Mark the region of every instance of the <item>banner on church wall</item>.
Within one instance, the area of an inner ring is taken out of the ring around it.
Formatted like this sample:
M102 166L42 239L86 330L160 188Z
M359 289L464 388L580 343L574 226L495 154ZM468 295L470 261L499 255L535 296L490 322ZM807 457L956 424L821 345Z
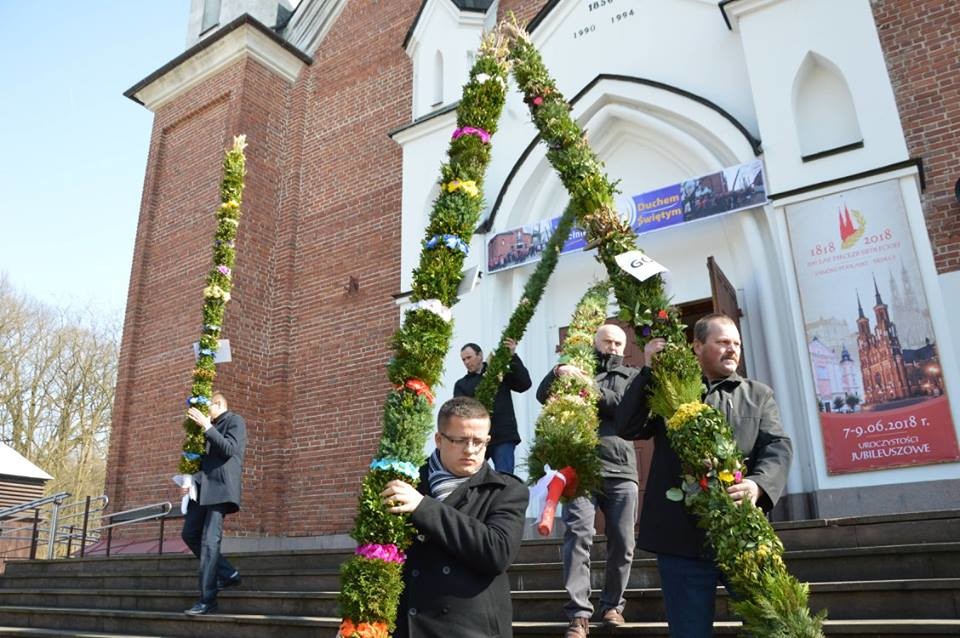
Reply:
M690 179L631 197L630 224L638 235L662 228L727 213L731 213L765 204L767 200L761 160L755 160L706 175ZM538 261L543 250L559 223L559 216L499 233L489 240L487 246L487 272L493 273ZM574 227L560 254L585 249L586 241L582 230Z
M960 460L956 435L943 380L939 348L930 317L899 183L895 180L855 189L785 207L800 296L807 346L813 374L828 473L837 474Z

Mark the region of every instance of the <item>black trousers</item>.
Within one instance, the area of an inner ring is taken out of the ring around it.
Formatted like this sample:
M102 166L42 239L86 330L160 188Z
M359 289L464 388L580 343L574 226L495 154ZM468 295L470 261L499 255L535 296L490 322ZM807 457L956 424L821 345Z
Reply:
M214 604L217 598L218 588L217 579L228 580L237 570L221 553L221 546L226 505L218 504L203 506L192 500L188 504L181 537L194 555L200 559L199 576L200 602L207 604Z

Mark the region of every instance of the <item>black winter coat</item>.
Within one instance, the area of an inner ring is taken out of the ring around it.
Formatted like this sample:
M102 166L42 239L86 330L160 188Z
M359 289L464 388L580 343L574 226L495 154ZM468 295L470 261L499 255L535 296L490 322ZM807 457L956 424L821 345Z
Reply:
M481 470L462 484L442 502L427 495L410 517L419 532L408 552L404 568L405 589L400 601L395 638L508 638L513 636L510 585L506 570L515 557L520 547L529 495L526 487L515 476L497 472L485 464ZM429 494L426 464L421 470L420 492Z
M600 393L598 405L600 443L598 450L601 461L603 477L609 479L624 479L638 482L636 454L633 444L620 437L617 433L616 418L617 410L624 393L638 370L623 363L623 357L619 355L607 355L596 352L597 360L597 371L595 381ZM537 399L543 405L549 397L551 387L556 377L551 369L538 386Z
M627 390L617 414L618 429L622 437L636 439L654 438L655 445L645 492L637 541L638 547L651 552L710 559L712 554L705 540L705 532L696 526L696 517L688 513L683 503L671 501L665 497L667 490L681 484L681 463L667 441L665 421L659 417L651 417L648 400L652 378L651 370L645 367ZM756 505L767 511L771 510L785 489L787 473L792 459L792 443L782 428L778 407L771 388L760 382L734 375L710 385L703 401L723 413L732 427L737 444L746 457L747 472L744 477L755 481L763 492Z
M532 385L531 378L520 357L514 353L507 371L495 395L493 410L491 418L490 446L500 443L509 442L519 443L521 439L518 432L518 427L511 395L511 391L521 393L527 391ZM487 369L487 363L484 362L480 373L469 373L456 382L453 391L453 397L466 396L473 397L480 382Z
M201 471L199 501L200 505L226 504L228 513L239 511L241 502L242 468L247 438L245 420L239 415L228 410L212 421L213 426L205 431L206 443L206 451L201 460Z

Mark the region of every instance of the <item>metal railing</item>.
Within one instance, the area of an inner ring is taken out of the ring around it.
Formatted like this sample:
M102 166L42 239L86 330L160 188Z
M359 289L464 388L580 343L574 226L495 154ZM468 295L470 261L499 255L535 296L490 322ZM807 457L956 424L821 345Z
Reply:
M107 539L105 550L107 557L111 552L114 530L121 527L159 519L159 534L158 553L162 554L165 519L173 507L170 502L160 502L109 514L103 513L109 503L108 496L87 497L70 502L65 502L71 495L65 491L57 494L26 503L0 510L0 541L25 541L23 545L0 548L0 560L13 554L21 554L29 548L29 559L36 559L39 547L46 546L46 559L51 560L60 557L70 557L75 555L74 542L77 546L76 554L82 557L86 555L88 547L101 542L105 531Z

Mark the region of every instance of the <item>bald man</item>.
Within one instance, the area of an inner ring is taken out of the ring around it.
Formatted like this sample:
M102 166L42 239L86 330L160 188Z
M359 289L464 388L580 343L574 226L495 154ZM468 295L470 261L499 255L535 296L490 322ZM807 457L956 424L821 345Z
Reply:
M599 620L605 627L623 625L624 593L628 583L635 543L634 531L638 502L638 481L636 457L633 445L616 435L616 410L626 389L638 370L624 364L623 357L627 334L614 324L605 324L598 329L594 340L597 368L594 380L600 392L598 404L600 445L598 449L602 466L603 486L600 493L578 498L564 506L563 519L566 526L563 549L564 586L570 598L564 607L569 623L566 638L581 638L587 635L594 608L591 602L590 552L595 532L594 524L595 510L598 506L604 515L607 541L605 576L599 602ZM538 388L537 397L542 404L548 400L551 386L557 376L571 375L586 376L585 372L569 364L561 364L547 374Z

